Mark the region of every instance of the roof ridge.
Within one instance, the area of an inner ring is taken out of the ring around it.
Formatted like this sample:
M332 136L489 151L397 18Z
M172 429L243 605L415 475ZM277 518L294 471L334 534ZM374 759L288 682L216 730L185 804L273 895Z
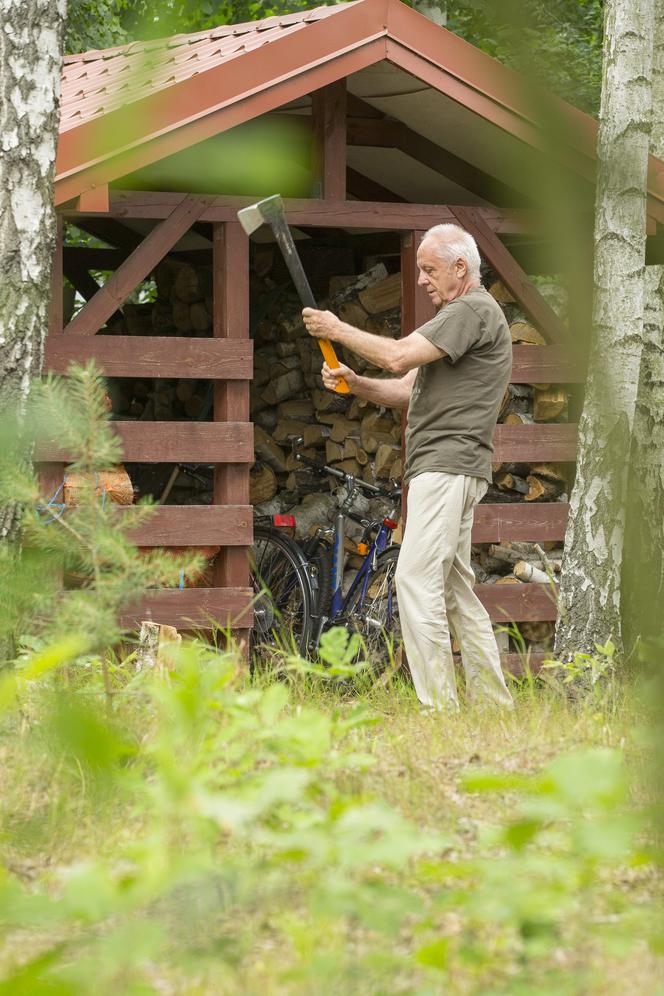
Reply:
M213 40L229 35L249 33L283 25L287 26L317 19L316 15L325 16L356 4L362 0L334 0L334 2L282 15L272 15L257 20L232 24L222 24L212 28L189 33L183 33L151 39L135 40L105 49L95 49L84 52L64 55L63 65L71 65L81 62L88 62L162 48L166 49L195 42L207 37Z

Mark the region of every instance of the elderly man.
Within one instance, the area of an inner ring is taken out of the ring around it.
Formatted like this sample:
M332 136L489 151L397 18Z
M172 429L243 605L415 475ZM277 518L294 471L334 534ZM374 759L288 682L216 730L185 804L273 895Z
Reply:
M450 627L460 646L468 698L511 706L512 700L503 678L497 646L488 614L473 591L474 578L470 564L471 530L475 505L481 500L491 480L492 437L500 404L511 375L512 341L500 306L480 284L480 255L471 235L455 224L437 225L427 232L417 252L418 284L427 291L437 311L436 316L404 339L390 340L349 326L330 312L304 308L303 321L311 336L330 338L396 376L386 379L361 377L344 365L337 369L323 368L323 381L330 390L341 376L357 396L390 407L408 407L404 482L409 484L407 523L396 578L404 643L417 695L424 705L438 709L459 709L450 639Z

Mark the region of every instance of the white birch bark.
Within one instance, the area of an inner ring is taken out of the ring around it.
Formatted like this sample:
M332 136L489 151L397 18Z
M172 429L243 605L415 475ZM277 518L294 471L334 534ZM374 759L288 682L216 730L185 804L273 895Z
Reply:
M639 636L652 637L661 635L664 623L664 266L655 265L646 268L645 291L644 338L633 437L627 507L626 553L623 574L623 615L628 646L632 647ZM652 81L652 124L650 152L664 160L664 10L659 3L656 8Z
M571 498L560 592L560 611L556 632L555 654L565 660L575 651L594 651L594 645L611 637L621 646L621 578L627 472L636 405L643 334L647 161L650 126L654 0L608 0L605 15L604 62L597 159L598 167L596 198L593 324L588 378L584 407L580 421L577 472Z
M58 131L61 66L66 0L0 0L0 273L0 416L22 414L33 378L41 373L50 289L50 279L56 227L53 199L54 164ZM16 525L16 509L0 509L0 538L12 534Z

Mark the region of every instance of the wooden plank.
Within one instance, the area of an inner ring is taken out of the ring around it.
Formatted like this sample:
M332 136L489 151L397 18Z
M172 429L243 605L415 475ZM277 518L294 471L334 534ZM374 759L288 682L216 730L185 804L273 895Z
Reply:
M109 209L109 188L108 184L93 185L88 189L84 191L79 195L77 201L77 209L82 212L106 213Z
M319 159L318 170L321 190L320 195L323 199L346 200L346 78L341 78L334 83L315 91L312 95L312 111L314 131Z
M513 426L500 424L496 426L493 439L494 447L493 462L538 462L542 461L561 462L576 461L577 428L576 424L538 424Z
M253 542L253 509L250 504L225 506L217 505L204 506L200 505L184 506L166 505L154 507L149 518L129 535L132 542L141 547L200 546L247 547ZM117 513L120 517L132 507L117 506Z
M349 115L347 127L347 141L349 146L382 148L395 148L455 183L467 191L497 205L522 206L528 201L525 196L479 168L471 164L418 133L399 120L366 115L365 108L372 107L360 98L354 96L349 102Z
M121 614L120 623L123 628L131 629L147 618L157 623L172 625L180 629L197 629L208 630L217 627L239 627L245 629L251 626L253 619L252 605L253 593L250 588L229 588L218 588L153 589L147 592L137 605L125 609Z
M217 339L245 343L249 336L249 241L239 223L235 221L213 227L213 336ZM228 461L227 465L215 467L213 483L213 505L249 505L249 465ZM213 415L215 427L220 429L230 421L244 421L249 419L249 383L215 383L214 392ZM229 547L222 550L215 561L213 580L220 587L243 587L249 585L249 565L246 548L241 547ZM235 634L248 653L248 630ZM253 463L253 438L251 459Z
M64 322L63 313L64 306L63 269L63 217L56 217L56 239L52 265L50 284L50 295L48 315L48 335L62 334Z
M122 377L186 378L220 380L250 380L253 374L253 344L252 340L202 339L186 337L120 336L101 335L88 338L72 338L61 336L56 339L47 338L45 350L45 369L64 375L72 363L82 364L93 359L105 376Z
M424 230L415 230L403 234L401 240L401 279L402 295L401 318L401 336L407 335L427 322L435 313L435 309L428 295L418 284L417 250L425 234Z
M514 345L511 383L536 383L581 384L585 382L586 372L584 364L575 359L571 350L563 346L542 346Z
M546 338L555 343L569 343L569 335L566 328L504 245L475 208L454 206L450 208L460 226L472 234L482 255L509 289Z
M253 427L251 423L233 422L218 424L207 422L148 421L134 422L112 422L112 426L122 441L124 461L154 463L184 462L193 463L241 463L249 465L254 462L253 443ZM35 458L37 462L70 461L76 454L59 447L56 442L49 443L44 441L36 447ZM225 504L247 504L243 501L229 502Z
M347 193L364 201L373 201L378 200L386 202L398 202L405 203L406 199L349 166L346 171Z
M457 222L449 205L420 204L384 202L330 201L311 199L284 199L286 217L289 223L323 227L385 229L401 230L426 229L440 222ZM111 217L118 219L162 219L168 216L181 198L180 194L167 192L115 190L111 196ZM490 207L474 208L490 229L503 235L525 235L542 232L543 214L537 210ZM239 209L255 202L255 197L219 196L201 213L200 220L208 222L235 221ZM85 228L86 218L66 208L62 213L66 219Z
M477 506L475 510L472 538L472 543L500 543L511 540L532 541L560 541L564 539L569 510L568 504L563 502L535 503L483 503Z
M123 303L131 292L141 283L212 202L214 197L182 195L180 201L164 221L153 229L69 324L64 332L71 335L94 335Z
M530 584L521 583L512 585L480 584L475 586L475 591L494 623L534 621L555 621L557 616L556 593L555 587L550 584Z
M537 652L526 655L522 655L518 653L507 653L499 655L503 671L516 677L518 677L526 673L526 666L534 675L539 672L544 662L550 655L542 652ZM462 668L461 656L455 653L454 658L455 664L460 668Z

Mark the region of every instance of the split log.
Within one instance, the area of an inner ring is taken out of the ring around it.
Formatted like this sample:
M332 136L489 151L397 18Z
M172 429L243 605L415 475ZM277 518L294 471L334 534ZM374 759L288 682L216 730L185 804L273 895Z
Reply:
M277 341L274 348L278 357L280 358L294 355L298 353L298 342L287 342Z
M190 322L193 331L199 333L205 333L211 328L212 322L203 302L193 302L190 307Z
M387 444L382 444L377 447L375 458L375 477L381 479L386 479L390 477L393 466L400 455L400 449L395 446L391 446Z
M565 410L567 406L568 396L566 388L556 385L556 386L544 389L535 389L534 394L533 413L533 417L536 422L546 422L558 418Z
M66 506L76 506L80 504L82 492L94 485L94 493L97 498L106 500L118 505L131 505L134 500L134 493L131 478L122 464L116 467L99 471L93 475L79 472L73 472L66 469L64 476L63 499Z
M191 322L191 310L189 304L177 299L172 306L173 324L178 332L184 334L189 334L194 330Z
M378 335L389 338L399 338L401 334L401 315L400 308L396 308L382 314L371 316L367 319L366 326L366 331Z
M250 504L255 505L267 501L274 497L278 489L277 479L273 469L267 463L258 463L251 469L250 476Z
M178 300L191 304L204 299L211 285L211 274L208 268L196 267L186 263L179 266L173 281L172 288Z
M551 579L547 573L534 565L522 560L515 565L513 571L514 575L519 581L531 583L549 583Z
M344 322L352 326L361 330L365 329L368 316L366 311L359 302L351 300L340 304L338 310L338 317Z
M494 475L494 484L502 491L514 491L524 495L529 494L529 483L524 479L514 474L505 472L501 472Z
M311 421L315 415L313 402L307 398L298 399L281 402L277 408L277 413L279 418L292 418L307 421Z
M258 426L254 426L254 448L256 455L278 473L286 471L286 463L285 454L282 448L273 440L271 436Z
M520 321L516 320L510 326L510 333L513 343L537 345L546 345L546 339L536 328L526 321Z
M564 483L559 480L553 480L537 475L531 474L527 476L528 492L525 497L525 501L531 502L538 501L552 501L558 498L564 492Z
M519 624L519 629L523 638L530 642L544 643L553 639L555 627L553 622L545 621L523 622Z
M511 292L502 281L495 281L489 288L489 292L499 304L511 303L515 303L515 300Z
M395 273L359 292L359 299L364 310L370 314L376 314L399 307L401 299L401 273Z
M261 396L267 404L274 404L288 399L302 389L304 382L301 370L297 369L292 369L271 380Z
M172 658L169 654L167 648L179 646L182 639L176 628L168 625L161 625L150 620L141 622L138 644L134 664L136 672L153 670L161 676L167 671L172 670L173 666Z
M349 403L348 396L343 396L331 391L323 390L314 390L312 393L312 400L316 413L343 413L347 411L349 407Z
M361 467L357 460L350 458L338 462L334 464L335 469L337 469L343 472L357 477L361 476Z
M360 423L350 420L339 415L331 416L331 426L330 437L333 441L342 442L349 436L359 437L360 433Z

